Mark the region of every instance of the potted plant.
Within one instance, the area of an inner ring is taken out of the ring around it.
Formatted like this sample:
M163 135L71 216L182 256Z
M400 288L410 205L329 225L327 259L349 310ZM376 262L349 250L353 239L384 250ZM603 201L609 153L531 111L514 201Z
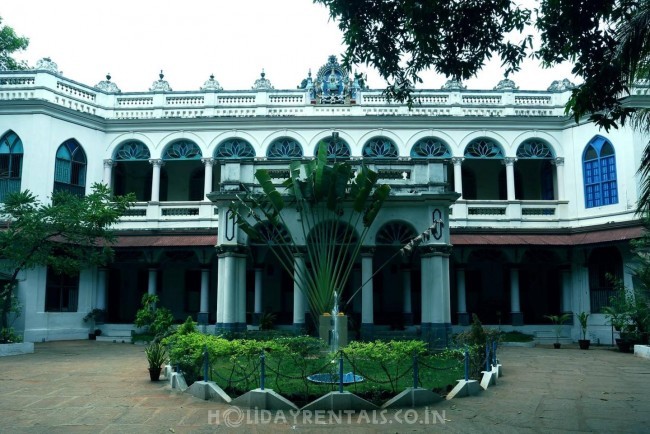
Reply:
M587 321L590 314L585 312L581 312L578 314L576 314L581 328L582 339L578 340L579 345L580 349L588 350L590 345L590 340L586 338L587 326Z
M570 313L565 313L560 315L545 315L545 317L551 321L554 325L554 331L556 339L556 342L553 344L555 349L560 349L561 345L559 341L563 326L566 321L571 318Z
M157 340L145 347L145 352L149 366L149 370L150 376L151 381L158 381L159 379L163 364L167 362L167 351L165 346L161 342Z
M89 323L89 340L95 340L97 336L101 335L101 330L95 327L96 324L103 323L105 313L104 309L94 308L83 317L84 323Z

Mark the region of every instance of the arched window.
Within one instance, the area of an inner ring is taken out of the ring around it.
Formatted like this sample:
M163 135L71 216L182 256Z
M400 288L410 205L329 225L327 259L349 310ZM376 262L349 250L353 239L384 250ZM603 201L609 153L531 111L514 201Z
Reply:
M516 153L517 161L515 164L516 199L521 200L554 200L555 196L553 161L555 157L552 148L543 140L536 138L531 138L521 143L517 149Z
M434 137L427 137L422 139L418 140L412 148L410 154L411 158L422 158L426 159L443 158L451 158L451 153L447 145L442 141Z
M304 157L302 148L298 142L291 138L285 137L274 140L269 146L267 152L267 159L295 159Z
M56 154L55 171L54 188L54 192L63 191L82 196L85 194L85 190L87 163L85 153L78 142L74 139L69 139L60 146Z
M214 153L214 159L235 159L254 158L256 154L254 149L250 143L242 139L228 139L220 144L216 149Z
M402 222L395 221L384 224L377 233L375 240L377 245L382 245L402 247L410 241L417 235L414 229L409 225Z
M503 153L499 145L498 145L492 140L488 138L479 138L471 141L467 146L464 154L465 158L501 159L504 157Z
M391 139L384 137L376 137L371 139L363 146L362 155L365 158L397 158L399 154L397 147Z
M583 153L583 169L585 200L585 207L590 208L618 203L617 180L615 156L615 152L612 145L608 140L601 136L596 136L586 147Z
M12 131L10 131L0 138L0 201L4 201L7 194L20 191L22 170L23 148L21 139Z
M179 140L167 146L163 154L163 160L199 160L202 156L200 148L194 143L190 141L184 140Z
M351 155L351 151L349 146L346 141L338 137L329 136L321 140L327 144L327 161L336 161L345 160L349 159ZM314 150L314 155L318 155L318 148L319 144L317 144Z
M115 161L122 161L147 160L151 159L150 152L146 145L141 142L137 141L130 141L122 144L116 149L115 154Z

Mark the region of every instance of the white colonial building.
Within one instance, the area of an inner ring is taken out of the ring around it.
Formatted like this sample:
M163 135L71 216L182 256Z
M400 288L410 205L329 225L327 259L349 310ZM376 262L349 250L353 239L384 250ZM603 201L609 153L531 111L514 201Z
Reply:
M295 89L275 90L263 73L250 90L225 91L212 76L198 91L173 91L161 73L148 92L122 93L109 78L93 87L62 77L53 61L44 58L33 71L0 71L0 200L10 191L29 189L45 201L54 190L63 189L84 194L94 182L104 182L117 194L135 192L138 202L119 223L115 260L104 268L83 270L77 277L58 276L44 267L23 273L18 289L24 312L16 324L29 341L87 338L88 328L82 318L94 308L106 309L105 333L130 329L143 292L156 293L180 322L189 315L216 330L239 330L255 324L263 312L275 312L277 327L305 326L305 304L292 279L263 247L249 242L236 227L226 205L237 190L255 188L253 174L258 167L268 168L280 184L287 176L290 159L312 159L319 140L329 141L329 157L372 166L393 191L373 228L346 289L348 296L381 267L350 305L351 330L366 338L402 327L443 344L452 329L467 324L473 312L485 323L541 334L550 326L544 315L565 312L590 312L590 338L602 342L612 341L611 329L600 312L613 288L604 275L612 272L632 287L630 240L640 236L643 228L634 212L639 190L638 164L647 139L625 128L606 132L585 121L577 124L563 112L572 84L555 80L546 91L524 91L505 79L492 90L470 90L451 80L442 89L416 91L419 103L412 107L385 101L380 90L369 90L359 76L349 77L332 55L312 79L311 74ZM411 257L387 260L406 242L436 221L444 223ZM637 86L630 98L649 104L650 85ZM566 326L566 335L578 339L578 326ZM296 265L308 266L298 254Z

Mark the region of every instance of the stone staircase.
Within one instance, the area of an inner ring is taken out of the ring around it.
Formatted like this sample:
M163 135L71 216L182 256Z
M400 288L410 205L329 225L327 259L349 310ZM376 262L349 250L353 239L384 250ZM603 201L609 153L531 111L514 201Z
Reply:
M557 341L561 344L570 344L574 342L571 337L564 334L560 335L559 339L556 341L556 336L554 330L537 330L539 331L534 331L533 335L535 336L535 343L543 345L551 345Z
M103 324L96 327L103 331L101 335L96 337L97 341L109 342L118 343L132 343L132 330L134 330L134 326L131 324Z

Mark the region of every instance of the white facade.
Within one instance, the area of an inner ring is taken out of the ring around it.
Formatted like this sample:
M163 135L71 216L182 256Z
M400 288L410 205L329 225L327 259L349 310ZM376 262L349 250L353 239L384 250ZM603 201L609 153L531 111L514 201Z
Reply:
M81 319L94 307L106 308L108 323L131 323L143 292L157 293L180 321L190 314L224 329L238 329L255 322L261 312L278 312L278 324L300 325L301 314L291 279L240 236L225 240L225 208L207 198L208 193L224 192L227 185L252 184L256 167L285 170L292 155L269 154L269 148L300 150L299 158L312 158L318 142L337 133L354 161L363 159L380 173L380 181L392 185L393 193L377 224L366 253L350 283L350 289L383 263L391 250L384 238L403 230L419 233L430 225L433 212L446 222L443 236L409 263L393 263L374 279L372 290L354 301L352 315L360 332L414 326L446 334L453 325L465 324L473 312L485 323L531 331L545 330L544 314L592 311L590 331L593 341L610 342L611 330L592 303L604 304L607 294L597 270L607 264L628 283L629 240L640 235L640 224L634 213L639 188L638 163L648 139L625 128L605 132L586 122L578 124L563 114L570 89L556 85L548 91L523 91L507 85L495 90L474 91L453 85L441 90L417 91L421 103L412 108L384 101L380 91L366 89L343 76L332 58L316 77L294 90L273 90L264 76L250 90L224 91L212 79L198 92L171 92L161 76L149 92L119 94L108 80L93 88L62 77L51 62L46 70L0 72L0 135L7 144L17 136L23 148L21 173L11 172L5 190L16 183L47 201L55 184L56 155L62 145L72 143L84 150L85 178L68 181L85 191L95 182L108 183L117 194L135 191L139 201L117 227L121 234L115 262L104 269L83 270L79 277L76 301L54 307L45 268L25 271L18 289L25 310L19 322L27 340L84 338L89 330ZM590 187L585 171L593 161L614 171L614 178ZM248 155L223 156L224 147L248 143ZM616 190L601 203L584 195L595 188ZM639 87L632 98L648 102L649 87ZM392 154L381 154L373 144L390 145ZM586 152L590 143L600 154L592 161ZM327 88L328 71L338 72ZM579 338L575 326L571 338Z

